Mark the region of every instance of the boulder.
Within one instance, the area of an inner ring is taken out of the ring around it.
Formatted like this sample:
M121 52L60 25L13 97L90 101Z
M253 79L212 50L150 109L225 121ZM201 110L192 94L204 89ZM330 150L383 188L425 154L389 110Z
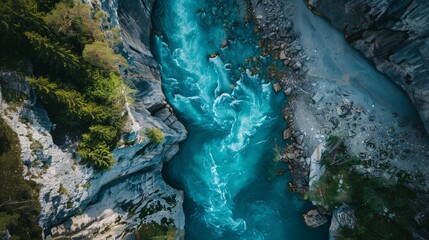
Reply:
M325 216L320 213L317 209L313 209L303 214L303 217L306 224L308 226L311 228L316 228L321 226L327 222L328 220Z
M280 92L282 89L281 85L278 83L274 83L272 86L272 87L275 92L276 93Z
M321 101L322 97L323 99L323 94L319 92L315 94L312 98L313 102L316 104Z
M302 66L303 65L299 62L297 62L291 67L295 70L299 70Z
M283 139L286 140L292 137L292 130L293 129L289 128L283 131Z
M283 62L285 66L288 66L289 65L291 60L289 59L285 59L287 60L283 60L285 61Z
M302 144L303 143L304 135L299 135L301 136L296 137L296 141L298 144Z
M285 91L284 89L284 93L286 96L290 96L291 92L292 92L292 88L290 87L288 87Z
M282 51L280 51L279 56L280 61L281 60L285 60L287 58L285 53L282 49Z
M344 98L343 100L342 98L343 105L350 106L354 105L353 104L353 102L349 99Z

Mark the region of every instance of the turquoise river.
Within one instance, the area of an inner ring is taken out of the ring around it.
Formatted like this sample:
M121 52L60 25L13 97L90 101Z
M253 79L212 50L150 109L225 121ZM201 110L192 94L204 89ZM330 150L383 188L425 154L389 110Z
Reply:
M186 0L158 0L155 6L153 48L161 67L164 94L189 132L188 138L181 146L181 150L176 157L171 160L164 171L168 182L175 187L185 191L186 239L253 239L328 239L328 225L315 230L311 229L304 225L301 214L311 208L311 204L303 201L287 189L287 183L290 178L287 174L276 177L275 172L287 168L286 163L275 161L275 147L285 145L280 135L286 124L281 117L281 108L287 103L284 94L273 94L270 79L263 79L266 67L275 60L261 56L261 50L258 46L258 35L253 31L254 25L247 19L245 0L202 1ZM252 76L250 68L258 67L260 74Z

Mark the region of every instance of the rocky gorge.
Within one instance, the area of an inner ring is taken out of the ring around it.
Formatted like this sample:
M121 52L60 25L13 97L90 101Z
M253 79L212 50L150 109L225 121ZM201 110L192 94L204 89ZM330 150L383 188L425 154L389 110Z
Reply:
M22 150L21 158L25 166L24 177L41 185L39 201L41 206L40 221L46 239L134 239L156 237L157 226L166 229L171 239L184 239L186 222L189 239L198 239L199 234L207 234L207 239L254 239L268 234L272 237L296 236L325 239L328 227L303 233L303 220L288 208L301 212L314 208L286 192L287 187L304 198L327 170L321 163L329 136L341 136L351 153L363 160L358 168L361 172L386 181L400 181L424 189L428 188L429 139L423 128L428 125L425 44L425 30L418 28L425 19L426 4L409 0L396 6L388 1L337 2L320 0L307 1L308 6L346 34L346 39L389 78L376 71L363 56L353 51L340 33L331 29L329 23L309 11L303 0L271 1L254 0L234 5L227 14L221 3L207 6L183 1L184 6L195 11L197 21L207 24L213 18L223 23L219 29L216 24L208 40L196 34L187 40L195 45L179 45L172 37L189 37L195 26L184 20L193 20L194 12L183 14L175 29L166 20L154 28L154 9L165 14L168 1L142 0L123 0L119 1L85 1L89 4L100 4L113 25L120 27L124 53L129 65L124 75L125 82L135 88L125 113L129 118L127 129L122 135L120 144L113 152L115 163L109 171L98 171L80 164L75 144L71 141L56 145L51 136L54 125L25 80L32 72L31 62L22 61L18 69L1 67L0 84L2 90L22 93L27 100L17 105L1 98L0 116L17 132ZM344 204L326 215L332 215L329 234L333 240L341 227L353 228L355 224L353 208ZM252 72L264 71L264 65L251 66L252 62L265 61L271 57L282 64L278 72L270 71L278 82L254 86L249 80L259 81ZM271 158L272 152L263 147L281 146L277 157L281 162L260 164L255 157L263 152L266 158ZM149 128L159 128L165 137L158 147L151 144L145 132ZM250 65L241 65L236 50L253 54L244 60ZM243 67L238 72L241 77L233 81L224 76L234 75L235 65ZM328 219L311 209L309 217L316 216L321 225ZM179 152L179 144L187 138L187 129L191 131L190 142L180 146L188 152ZM163 181L162 170L174 187L185 191L176 190ZM279 109L285 96L288 102L280 114ZM255 151L243 155L248 145ZM285 199L295 205L282 207ZM180 89L180 81L192 83ZM249 28L259 35L246 35ZM255 26L251 25L245 16L253 18ZM228 137L224 141L219 133L224 131ZM395 86L392 81L405 90L408 96ZM171 29L179 32L162 36ZM233 155L235 162L230 164L228 156ZM289 168L291 175L285 174L283 168ZM426 233L414 232L423 239ZM184 58L180 53L191 49ZM272 231L274 221L279 231ZM229 29L223 38L222 28ZM233 134L238 129L246 134ZM175 115L173 108L178 111L179 121ZM422 211L422 220L429 213ZM408 97L419 112L413 109ZM387 210L386 215L395 214ZM189 60L192 66L184 64ZM200 79L192 81L197 75Z

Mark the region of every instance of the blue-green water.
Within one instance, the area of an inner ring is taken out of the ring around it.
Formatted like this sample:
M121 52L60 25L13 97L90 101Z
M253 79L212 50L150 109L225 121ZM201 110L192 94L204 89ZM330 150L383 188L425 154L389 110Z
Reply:
M246 23L246 8L243 1L229 1L159 0L154 10L155 32L153 43L156 57L161 65L164 93L189 132L188 138L181 146L180 153L166 166L165 173L168 183L185 191L186 239L327 239L327 226L314 230L305 226L300 214L312 207L309 203L301 200L287 189L288 174L275 177L276 171L287 168L285 163L275 161L274 147L284 145L280 132L286 127L281 117L281 110L286 101L283 94L274 94L270 83L264 77L271 58L261 56L257 36L251 23ZM251 76L250 68L259 67L259 75ZM227 38L229 47L220 48ZM219 57L209 58L209 54L219 53Z

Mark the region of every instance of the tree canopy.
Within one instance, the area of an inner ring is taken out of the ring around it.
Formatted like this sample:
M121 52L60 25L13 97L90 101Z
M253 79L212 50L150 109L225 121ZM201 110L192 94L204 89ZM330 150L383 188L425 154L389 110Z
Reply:
M4 44L6 50L0 53L0 57L7 57L16 56L32 61L34 77L29 78L29 82L47 109L51 117L58 127L57 131L66 134L73 132L83 132L79 149L83 162L101 169L107 169L114 163L110 151L114 148L119 137L125 100L124 85L120 72L127 66L127 61L118 52L120 41L118 28L110 28L110 24L99 6L85 4L78 0L5 0L0 2L0 44ZM105 133L110 134L107 139Z

